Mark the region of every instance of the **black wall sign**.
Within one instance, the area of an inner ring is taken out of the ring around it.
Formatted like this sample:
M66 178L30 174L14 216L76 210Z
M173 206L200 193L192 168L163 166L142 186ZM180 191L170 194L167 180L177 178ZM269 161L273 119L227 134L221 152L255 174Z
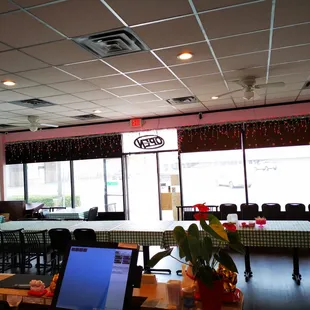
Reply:
M163 145L164 147L165 142L163 138L157 135L146 135L138 137L134 141L134 145L139 148L142 149L157 149L162 147Z

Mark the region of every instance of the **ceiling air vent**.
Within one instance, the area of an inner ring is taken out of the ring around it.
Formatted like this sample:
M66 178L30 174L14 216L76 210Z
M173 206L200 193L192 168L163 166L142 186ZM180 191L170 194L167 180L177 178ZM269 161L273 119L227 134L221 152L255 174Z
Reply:
M310 89L310 81L306 81L303 87L301 88L304 89Z
M37 108L49 106L56 105L52 103L41 99L33 98L34 99L29 99L17 101L11 101L10 103L21 106L29 108Z
M172 105L185 104L187 104L198 103L199 101L197 97L193 96L188 96L184 97L181 97L169 99L166 101Z
M95 119L99 119L103 118L99 116L94 114L86 114L88 115L83 115L72 117L79 120L91 120Z
M107 57L141 51L148 50L148 48L137 36L132 30L128 28L117 30L97 34L90 36L79 37L74 39L74 41L83 47L92 52L96 55L100 57Z

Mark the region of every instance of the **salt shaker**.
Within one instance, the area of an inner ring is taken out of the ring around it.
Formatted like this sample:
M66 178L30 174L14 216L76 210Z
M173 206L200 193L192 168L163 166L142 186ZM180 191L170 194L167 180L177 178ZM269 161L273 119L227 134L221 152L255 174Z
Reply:
M169 305L173 305L177 307L177 309L180 304L181 294L181 281L177 280L169 280L167 283L167 287L168 303Z

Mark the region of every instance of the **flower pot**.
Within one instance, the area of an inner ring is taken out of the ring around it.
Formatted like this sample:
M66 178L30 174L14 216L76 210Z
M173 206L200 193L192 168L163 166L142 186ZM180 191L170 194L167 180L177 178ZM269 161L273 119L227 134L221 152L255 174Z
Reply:
M206 286L203 282L198 279L198 284L200 296L201 304L202 302L202 310L221 310L224 292L223 281L221 280L217 280L213 282L213 284L212 288Z

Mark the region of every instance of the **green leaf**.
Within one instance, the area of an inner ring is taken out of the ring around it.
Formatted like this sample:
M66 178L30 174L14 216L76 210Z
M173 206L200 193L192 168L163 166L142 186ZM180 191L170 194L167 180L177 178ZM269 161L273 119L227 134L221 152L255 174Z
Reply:
M148 267L154 267L159 261L165 257L169 256L171 253L173 249L172 248L167 250L166 250L158 253L153 256L149 261L147 264Z
M185 234L185 236L179 243L179 252L181 249L182 254L185 254L185 260L188 261L192 261L191 251L190 250L187 236ZM183 255L182 259L184 257Z
M206 260L209 264L209 262L212 256L212 241L207 235L203 240L199 241L201 242L201 255L205 261Z
M179 245L181 240L182 240L187 236L185 231L183 227L179 226L176 226L173 231L173 234L175 239L177 243L177 245Z
M245 249L243 244L242 244L240 240L240 236L238 232L229 232L228 230L227 234L230 242L229 245L230 248L241 254L243 254L245 253Z
M201 255L200 246L200 244L199 239L190 235L188 235L188 242L191 255L192 259L192 263L194 264Z
M188 234L196 238L197 239L199 239L199 230L196 224L191 224L188 229Z
M220 250L218 254L214 254L214 258L227 269L233 272L239 273L238 272L238 270L233 260L228 253L227 253L222 250Z
M198 277L206 286L211 288L213 285L213 271L211 267L209 266L201 266L198 272Z
M214 231L204 220L200 220L201 227L203 228L205 232L206 232L210 235L216 239L220 241L223 241L227 243L227 240L223 238Z
M221 223L219 219L215 216L213 214L209 214L208 216L208 220L210 225L212 224L213 225L221 225Z

